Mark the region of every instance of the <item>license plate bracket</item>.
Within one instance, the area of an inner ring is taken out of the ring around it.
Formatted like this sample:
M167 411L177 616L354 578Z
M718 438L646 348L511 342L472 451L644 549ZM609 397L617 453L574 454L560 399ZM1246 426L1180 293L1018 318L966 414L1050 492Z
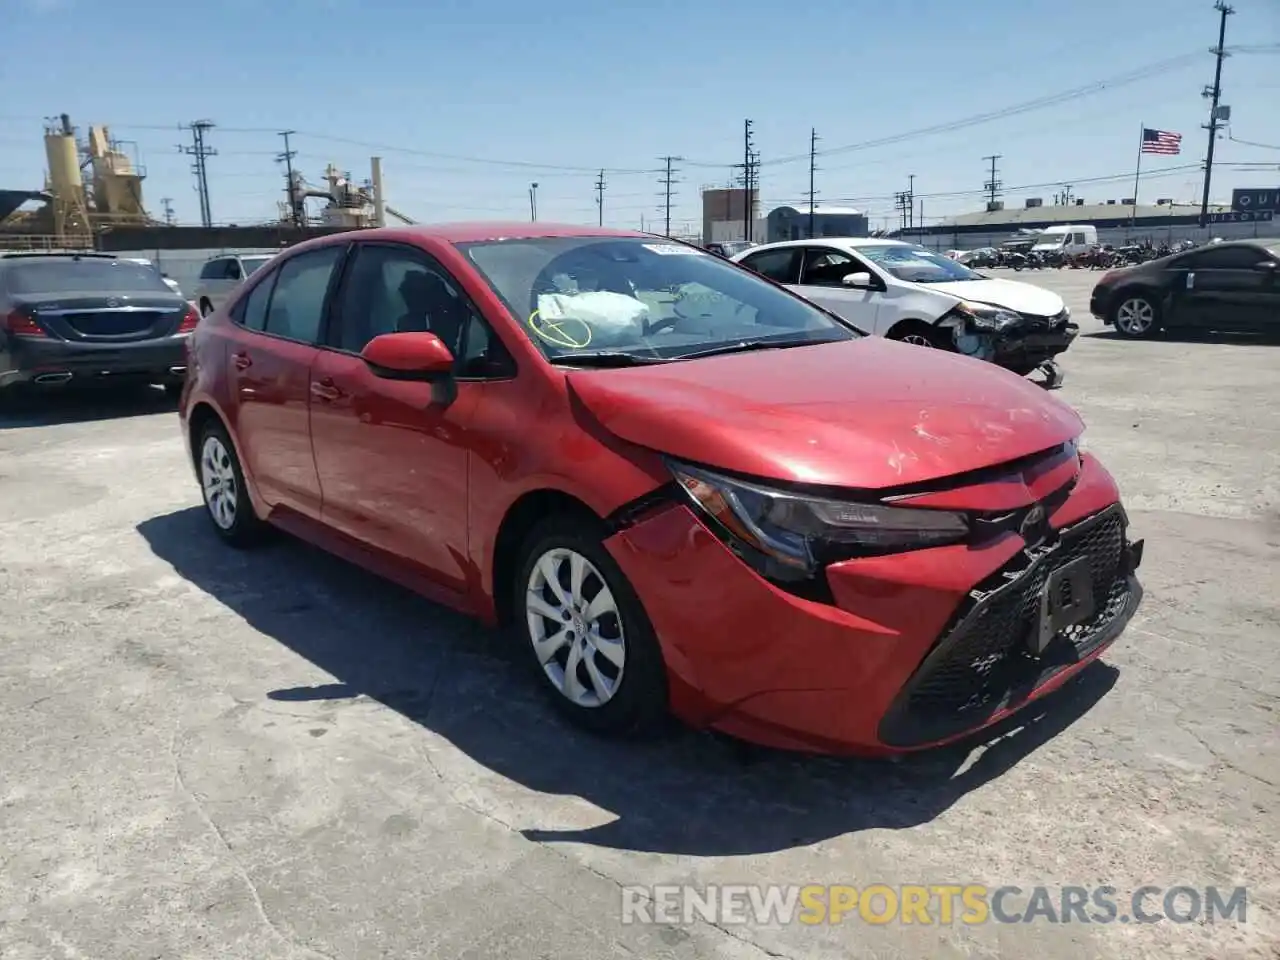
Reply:
M1084 621L1093 616L1096 610L1091 568L1088 557L1080 557L1051 571L1041 591L1037 621L1028 638L1029 647L1035 656L1040 656L1059 632Z

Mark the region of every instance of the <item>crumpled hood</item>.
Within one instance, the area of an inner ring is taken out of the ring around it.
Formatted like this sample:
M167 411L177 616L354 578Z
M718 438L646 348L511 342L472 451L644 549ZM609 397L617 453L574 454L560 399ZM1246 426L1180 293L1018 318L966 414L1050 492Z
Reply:
M1064 302L1058 294L1028 283L1003 279L984 279L926 284L927 289L941 291L962 299L997 305L1019 312L1043 316L1054 316L1064 308Z
M625 440L689 461L764 478L865 489L888 488L941 478L1014 460L1056 446L1080 434L1084 426L1074 410L1032 382L978 360L867 336L851 342L737 354L641 367L600 370L574 370L566 375L570 391L605 428Z

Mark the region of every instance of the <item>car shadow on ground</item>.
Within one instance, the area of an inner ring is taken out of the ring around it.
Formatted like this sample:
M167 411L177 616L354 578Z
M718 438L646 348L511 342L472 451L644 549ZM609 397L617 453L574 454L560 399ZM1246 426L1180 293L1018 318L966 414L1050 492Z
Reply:
M1192 343L1223 344L1247 346L1259 345L1266 346L1280 346L1280 331L1242 332L1223 332L1204 330L1181 329L1162 332L1157 336L1133 342L1154 343L1164 342L1173 343ZM1119 341L1126 341L1130 339L1109 328L1084 334L1086 338Z
M603 826L580 830L523 830L529 840L582 842L617 849L697 855L743 855L775 851L872 828L909 828L934 819L971 791L1000 776L1089 711L1113 687L1119 672L1097 662L1072 683L1000 725L978 742L945 748L897 761L822 758L754 748L714 735L680 729L651 741L611 741L582 732L562 721L546 700L517 642L297 541L283 537L259 550L243 552L221 546L199 507L145 520L138 528L155 554L183 577L230 608L263 635L286 646L335 678L334 682L262 691L264 701L329 701L368 698L381 703L446 739L478 764L535 792L582 798L615 816Z
M82 389L63 389L43 391L24 391L9 395L0 395L0 431L111 419L120 419L176 411L178 400L157 387L141 385L126 387Z

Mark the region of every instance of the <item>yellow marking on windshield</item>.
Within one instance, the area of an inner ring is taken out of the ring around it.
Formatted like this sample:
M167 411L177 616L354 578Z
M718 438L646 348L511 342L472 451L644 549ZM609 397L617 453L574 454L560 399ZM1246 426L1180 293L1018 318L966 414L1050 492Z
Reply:
M540 339L555 346L571 349L583 349L591 343L592 329L586 322L576 318L565 318L559 321L553 321L542 318L538 309L528 317L527 324L534 335ZM568 321L578 322L585 333L585 338L578 339L570 336L563 328L563 324Z

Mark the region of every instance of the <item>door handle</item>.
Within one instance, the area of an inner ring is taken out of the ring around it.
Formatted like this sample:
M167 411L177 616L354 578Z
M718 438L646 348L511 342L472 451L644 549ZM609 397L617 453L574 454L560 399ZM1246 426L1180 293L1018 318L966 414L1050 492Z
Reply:
M326 401L334 401L339 399L344 395L342 390L338 388L332 378L324 377L311 383L310 390L312 396L318 399Z
M239 352L233 355L233 362L236 369L242 371L247 369L252 365L252 361L249 355L243 352Z

